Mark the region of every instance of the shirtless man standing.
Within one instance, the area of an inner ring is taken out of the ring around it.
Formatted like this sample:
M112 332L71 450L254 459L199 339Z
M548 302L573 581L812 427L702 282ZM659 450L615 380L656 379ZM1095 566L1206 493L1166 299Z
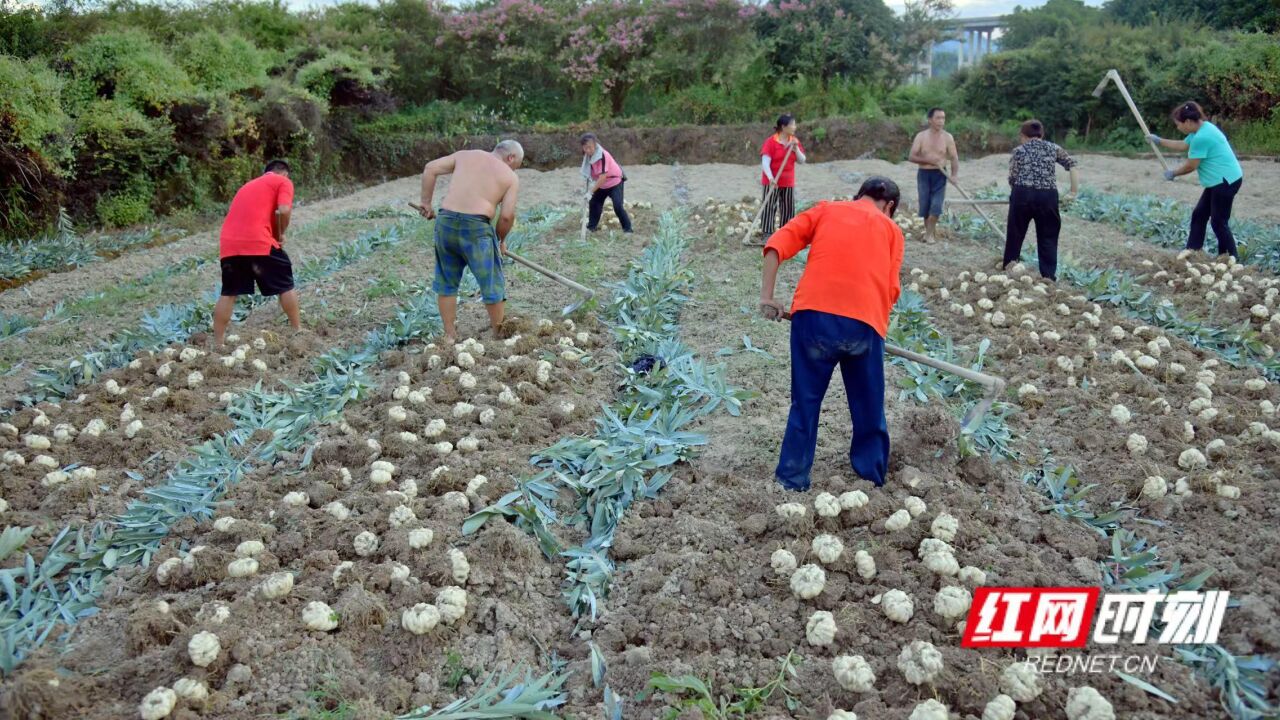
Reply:
M936 226L942 211L947 181L947 177L941 169L950 158L950 177L957 178L959 167L958 155L953 136L944 130L946 116L944 110L934 107L927 112L928 127L915 136L908 160L918 165L917 182L920 216L925 220L926 242L932 242L936 237Z
M432 161L424 168L419 212L428 219L436 219L434 233L436 261L433 288L437 295L446 342L456 342L457 297L464 267L469 267L479 284L492 329L496 333L504 318L505 282L502 265L506 237L514 225L519 181L515 172L521 165L524 153L520 144L513 140L502 140L492 152L465 150ZM437 178L450 174L454 176L438 215L431 205ZM495 232L492 219L500 203L501 211Z

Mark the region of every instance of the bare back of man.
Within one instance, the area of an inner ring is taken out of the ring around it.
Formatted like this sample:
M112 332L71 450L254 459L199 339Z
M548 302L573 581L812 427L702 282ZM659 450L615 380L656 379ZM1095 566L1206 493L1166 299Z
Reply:
M920 166L916 177L919 202L919 213L925 224L925 241L930 242L935 239L937 222L942 212L948 176L945 167L950 162L950 179L955 180L959 172L958 154L953 137L944 128L947 114L940 108L931 108L927 114L928 127L914 137L908 160Z
M523 161L523 149L514 140L501 141L493 151L465 150L432 161L424 168L421 196L421 213L428 218L435 218L436 267L433 288L437 294L446 342L456 339L457 297L463 269L469 267L479 284L492 329L496 333L504 318L505 280L502 268L502 256L505 251L505 239L514 225L519 181L515 171ZM444 175L453 175L438 217L431 202L437 179ZM501 205L496 231L490 224Z

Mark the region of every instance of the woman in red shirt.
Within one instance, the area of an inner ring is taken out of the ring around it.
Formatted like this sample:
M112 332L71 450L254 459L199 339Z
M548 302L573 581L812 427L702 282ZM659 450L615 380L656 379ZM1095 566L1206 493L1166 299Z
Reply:
M775 133L765 140L761 149L762 182L763 190L762 200L768 200L770 186L776 184L775 200L765 207L762 222L763 237L767 238L772 235L776 228L783 226L795 216L795 163L807 161L803 147L796 136L797 124L793 115L784 114L779 117L775 126ZM792 153L783 165L789 149Z

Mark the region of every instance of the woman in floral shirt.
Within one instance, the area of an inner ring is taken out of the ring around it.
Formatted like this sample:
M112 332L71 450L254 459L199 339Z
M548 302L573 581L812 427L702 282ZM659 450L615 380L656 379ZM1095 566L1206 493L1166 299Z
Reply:
M1023 123L1020 129L1020 145L1013 151L1010 162L1009 181L1011 187L1003 265L1007 266L1019 259L1027 230L1031 222L1035 224L1040 275L1051 280L1056 280L1058 238L1061 226L1055 170L1055 164L1059 164L1069 171L1071 187L1067 199L1073 199L1078 189L1076 162L1060 147L1043 139L1044 131L1042 122L1033 119Z

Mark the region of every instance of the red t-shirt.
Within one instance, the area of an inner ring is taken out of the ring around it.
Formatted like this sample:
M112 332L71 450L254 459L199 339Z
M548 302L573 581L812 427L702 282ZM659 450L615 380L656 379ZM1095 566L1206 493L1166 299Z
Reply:
M787 164L785 168L780 167L787 152L786 144L779 142L776 135L771 135L762 145L760 155L771 157L770 171L778 181L778 187L795 187L795 179L796 151L792 151L791 157L787 159ZM769 182L767 177L762 171L761 176L761 184L767 186ZM803 146L796 137L797 150L803 153Z
M800 214L771 236L764 250L775 250L782 262L809 246L808 260L792 299L791 311L815 310L859 320L873 327L883 338L887 333L890 312L901 292L899 276L904 254L904 240L902 230L868 199L858 201L822 202Z
M278 207L291 207L294 191L293 185L288 178L273 171L250 181L240 188L233 199L221 229L220 238L220 258L243 255L252 256L269 255L272 249L280 247L274 237L272 230L274 213Z

